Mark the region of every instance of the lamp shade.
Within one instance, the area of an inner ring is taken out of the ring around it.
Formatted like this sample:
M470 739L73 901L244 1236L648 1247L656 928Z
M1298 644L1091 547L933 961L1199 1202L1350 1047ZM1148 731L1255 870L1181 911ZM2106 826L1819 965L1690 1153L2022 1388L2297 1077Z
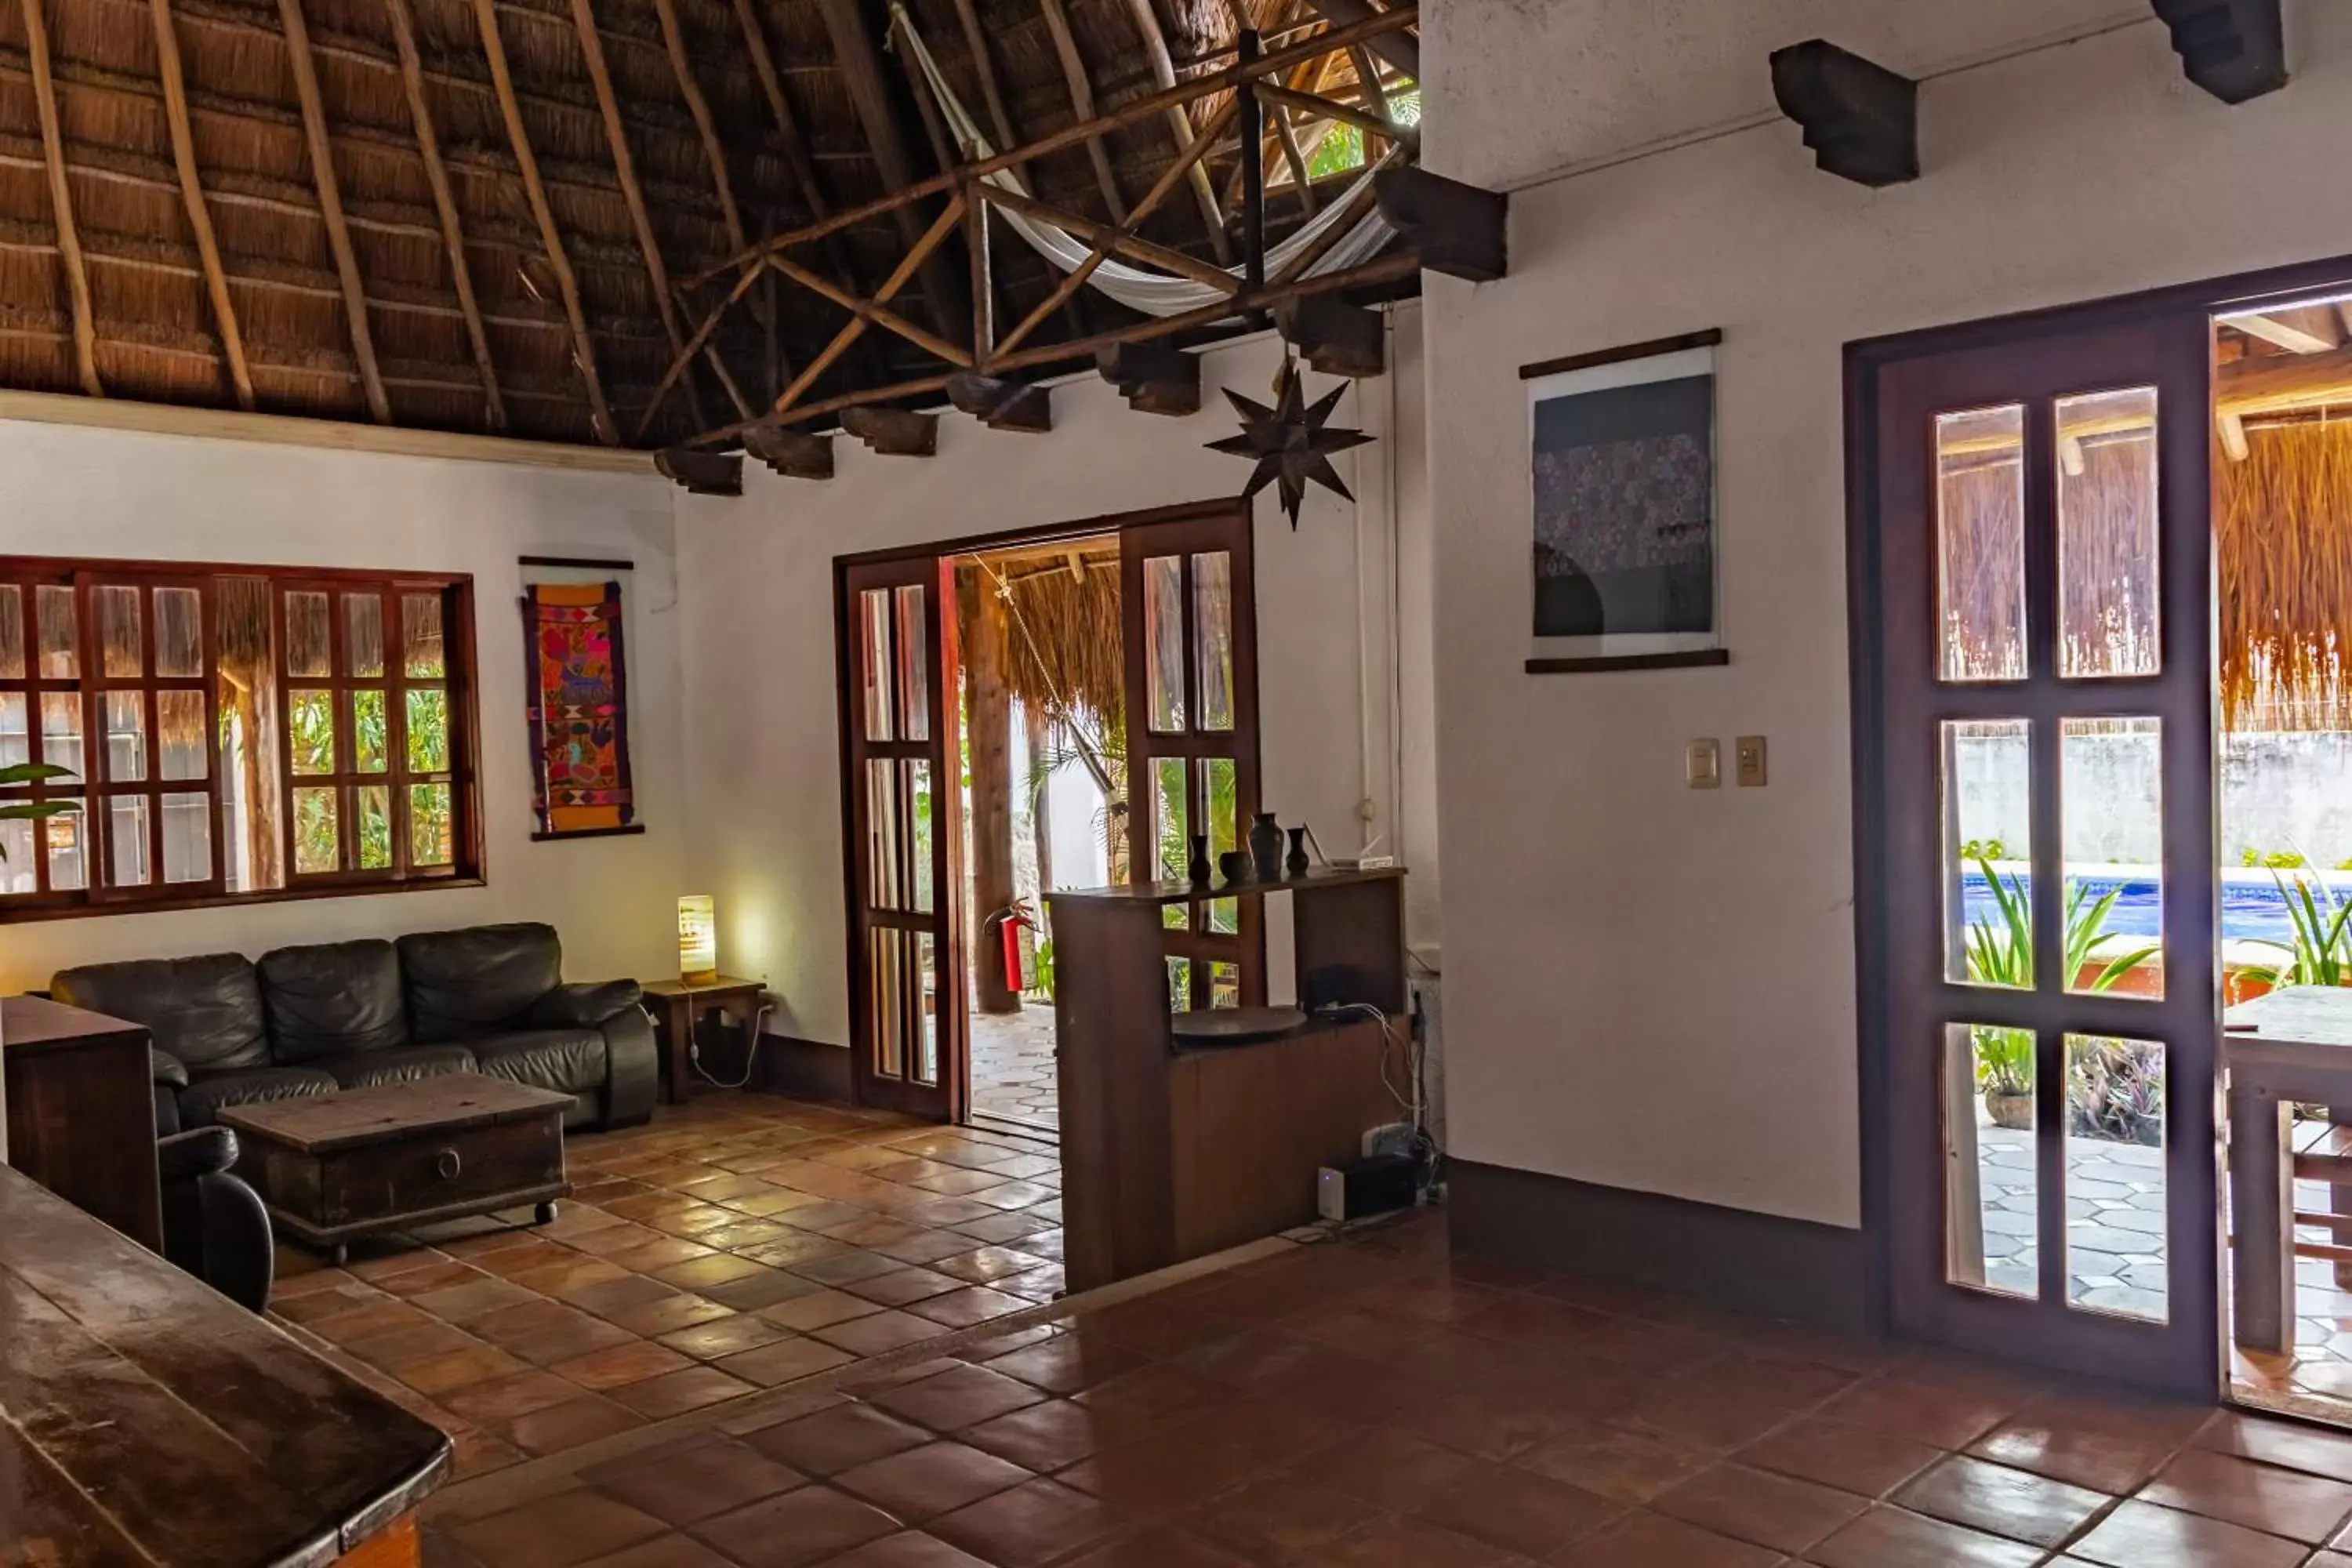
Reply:
M678 948L681 981L690 984L710 984L718 979L715 901L710 895L687 895L677 900Z

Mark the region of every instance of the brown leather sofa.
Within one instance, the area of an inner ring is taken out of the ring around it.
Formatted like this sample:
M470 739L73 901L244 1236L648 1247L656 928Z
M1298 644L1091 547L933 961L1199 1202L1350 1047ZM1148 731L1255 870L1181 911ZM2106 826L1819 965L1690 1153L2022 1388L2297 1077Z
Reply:
M653 1029L635 981L565 984L559 936L550 925L526 922L275 950L256 963L236 953L89 965L58 972L49 987L58 1001L142 1024L152 1036L158 1134L210 1125L224 1107L476 1071L574 1096L565 1126L625 1126L647 1121L657 1092L657 1055Z

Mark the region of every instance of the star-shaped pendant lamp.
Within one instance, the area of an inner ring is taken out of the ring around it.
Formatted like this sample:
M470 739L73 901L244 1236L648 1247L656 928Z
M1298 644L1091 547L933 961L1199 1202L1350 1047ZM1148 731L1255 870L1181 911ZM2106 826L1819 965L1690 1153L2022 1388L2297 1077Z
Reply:
M1210 449L1255 459L1255 468L1243 494L1246 500L1271 483L1278 483L1280 502L1295 531L1309 479L1352 501L1352 494L1331 466L1329 458L1375 439L1355 429L1327 427L1325 423L1348 388L1344 384L1310 405L1305 403L1302 380L1296 359L1286 357L1276 381L1276 404L1271 408L1227 389L1223 394L1243 416L1242 434L1207 444Z

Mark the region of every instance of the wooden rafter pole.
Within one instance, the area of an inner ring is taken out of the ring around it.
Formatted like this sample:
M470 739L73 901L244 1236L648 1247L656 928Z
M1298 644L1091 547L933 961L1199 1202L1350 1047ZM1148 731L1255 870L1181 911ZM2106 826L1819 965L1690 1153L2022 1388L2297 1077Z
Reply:
M873 209L890 213L910 247L919 245L926 231L914 205L927 196L953 189L960 178L953 171L919 181L874 36L860 0L817 0L818 9L835 49L835 58L886 187L897 193ZM966 278L936 257L937 242L924 250L923 291L935 327L950 338L969 336L970 312ZM823 226L829 233L858 220L837 214ZM729 272L756 258L740 254L715 272ZM784 244L772 241L763 249L780 252Z
M1318 203L1313 192L1307 161L1287 110L1278 108L1272 117L1276 135L1283 156L1289 168L1299 202L1306 215L1310 217L1318 212Z
M1416 83L1422 76L1418 40L1400 31L1380 35L1376 39L1367 39L1367 47ZM1381 10L1366 0L1307 0L1314 8L1337 27L1349 26L1381 16Z
M483 49L509 142L562 303L573 342L575 365L590 402L592 427L605 445L619 445L619 432L603 389L575 278L551 209L520 113L504 47L498 30L494 0L474 0L474 8ZM160 7L168 0L152 0Z
M1240 63L1127 103L1089 121L1076 124L956 171L909 184L902 189L772 237L686 280L689 289L737 271L747 262L856 226L877 216L896 212L990 174L1027 163L1163 112L1170 104L1182 104L1233 90L1256 77L1288 69L1373 35L1411 26L1419 18L1416 7L1403 5L1353 26L1332 31L1274 52L1251 64Z
M1041 9L1072 100L1075 119L1082 123L1097 120L1098 113L1086 64L1076 47L1063 0L1040 0ZM1104 139L1098 133L1087 138L1087 145L1108 210L1114 224L1125 223L1126 208Z
M986 35L972 0L953 0L970 57L982 89L984 106L1001 150L1009 150L1018 144L1019 139L1013 128L1003 98L999 77L987 47Z
M653 0L675 79L703 147L730 243L739 252L746 247L746 232L731 185L719 137L707 100L695 78L674 0Z
M1255 90L1266 101L1309 115L1355 126L1370 134L1411 146L1419 144L1417 130L1400 124L1383 115L1326 97L1296 91L1268 84L1262 84Z
M507 426L506 412L478 303L473 288L459 216L439 149L436 127L425 91L424 70L408 0L385 0L416 142L434 201L457 300L480 380L489 429L501 432Z
M1175 86L1179 80L1153 0L1128 0L1157 87L1163 90ZM1206 169L1195 162L1189 175L1214 253L1222 266L1232 263L1232 247L1224 230L1222 208ZM1167 115L1176 147L1182 150L1192 142L1194 131L1190 109L1181 106L1170 109Z
M1239 111L1237 101L1228 99L1194 136L1175 163L1164 171L1151 190L1135 205L1119 235L1129 235L1170 196L1191 167L1198 167L1208 152L1225 132ZM1111 236L1095 240L1087 259L1066 274L1045 299L991 350L991 359L1019 347L1057 307L1075 294L1112 253Z
M89 282L68 184L43 7L45 0L22 0L22 10L58 249L66 275L71 308L78 376L83 391L94 398L107 395L95 362L96 334Z
M573 26L604 122L608 148L661 322L674 355L682 351L684 340L673 300L671 285L625 132L620 108L590 0L572 0L571 10ZM697 389L689 376L685 386L695 425L699 427L707 422ZM649 407L635 431L635 439L642 439L656 410Z
M887 309L885 301L865 299L791 261L787 257L767 258L767 264L787 279L844 308L870 325L878 326L960 367L968 368L973 363L973 354Z
M1242 205L1244 279L1249 289L1259 290L1265 286L1265 220L1264 167L1260 153L1265 139L1261 95L1264 84L1255 78L1242 83L1239 91L1244 182ZM1255 29L1244 29L1238 39L1239 58L1245 66L1260 59L1260 39Z
M675 354L655 389L640 423L639 437L650 424L694 356L702 351L726 311L749 292L754 281L765 274L765 268L742 271L730 292L709 311L691 337Z
M1057 226L1090 244L1106 243L1114 252L1231 294L1238 292L1242 286L1234 275L1185 253L1142 239L1131 233L1132 217L1126 226L1108 225L1003 187L982 184L974 187L991 203L1025 216Z
M184 77L169 0L150 0L166 116L184 206L194 237L226 360L240 407L249 411L256 407L255 391L242 338L195 162Z
M378 424L392 425L393 415L374 350L362 281L341 199L325 110L301 0L279 0L279 11L300 107L316 193L342 292L352 346L370 414Z
M963 199L960 196L950 201L940 215L902 258L868 303L871 308L888 304L962 219ZM866 328L868 312L853 313L853 318L785 389L773 406L776 413L787 412Z

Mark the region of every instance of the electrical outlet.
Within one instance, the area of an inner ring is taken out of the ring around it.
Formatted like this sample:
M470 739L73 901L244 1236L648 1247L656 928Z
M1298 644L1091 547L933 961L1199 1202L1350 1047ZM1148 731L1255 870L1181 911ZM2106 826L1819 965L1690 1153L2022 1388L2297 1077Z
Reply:
M1687 787L1697 789L1716 789L1721 785L1721 750L1719 741L1712 737L1688 742L1685 753L1685 780Z
M1767 752L1767 738L1761 735L1738 736L1735 742L1735 767L1738 784L1741 787L1763 787L1768 783Z

